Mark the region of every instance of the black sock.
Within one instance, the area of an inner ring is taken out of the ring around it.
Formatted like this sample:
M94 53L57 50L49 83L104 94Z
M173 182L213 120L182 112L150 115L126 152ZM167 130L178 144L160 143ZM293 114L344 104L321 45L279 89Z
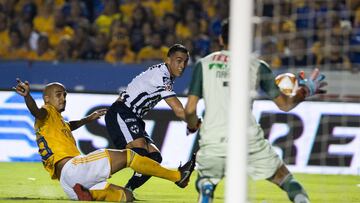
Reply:
M149 180L151 176L144 175L134 172L133 176L131 178L128 182L125 187L126 188L132 191L133 191L137 188L141 186L147 181ZM158 152L153 152L151 153L147 153L145 156L146 156L158 162L159 163L161 163L162 159L161 154ZM138 147L137 149L139 149Z

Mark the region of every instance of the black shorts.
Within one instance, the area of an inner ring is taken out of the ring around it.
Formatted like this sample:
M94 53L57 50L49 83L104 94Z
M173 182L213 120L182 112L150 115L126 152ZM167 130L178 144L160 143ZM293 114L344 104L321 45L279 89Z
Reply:
M137 117L131 110L130 108L126 106L123 102L117 101L111 105L107 112L105 116L106 127L110 137L114 144L117 149L125 149L127 144L139 138L145 138L148 143L154 143L150 137L145 130L145 123L142 119Z

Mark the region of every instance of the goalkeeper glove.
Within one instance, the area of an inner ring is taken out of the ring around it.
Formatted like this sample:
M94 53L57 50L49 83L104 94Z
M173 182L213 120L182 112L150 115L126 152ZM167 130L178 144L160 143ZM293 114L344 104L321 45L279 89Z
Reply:
M189 126L187 126L186 135L189 135L195 133L200 127L202 123L201 117L200 119L199 117L195 128L189 128Z
M327 85L328 84L324 81L323 80L325 79L325 75L321 74L319 70L319 69L316 68L311 74L311 75L309 78L305 78L305 76L304 71L300 71L300 72L297 76L298 85L306 88L307 92L307 97L310 96L312 96L316 94L321 94L326 93L326 90L320 89L323 87Z

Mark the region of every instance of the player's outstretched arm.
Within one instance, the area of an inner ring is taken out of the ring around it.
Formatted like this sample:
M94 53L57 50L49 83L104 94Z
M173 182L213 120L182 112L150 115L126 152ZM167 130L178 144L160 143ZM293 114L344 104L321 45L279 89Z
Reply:
M197 109L197 104L199 100L199 97L194 95L190 95L189 94L187 103L185 107L185 118L187 125L187 132L186 134L188 135L192 133L194 133L200 128L201 124L201 119L199 119L196 113Z
M177 117L184 121L185 121L185 115L184 108L182 104L176 96L171 96L173 97L169 97L165 99L165 101L170 107L173 111Z
M104 109L99 109L95 111L86 117L83 118L83 119L75 121L70 121L69 123L71 131L75 130L84 125L94 120L98 119L102 116L106 114L107 110L108 109L102 108Z
M17 80L17 86L12 88L20 95L23 96L27 107L31 113L35 118L40 120L44 119L47 115L47 111L43 108L41 108L39 109L35 101L31 95L30 94L30 86L28 81L22 82L18 77Z
M322 94L327 92L323 88L328 84L324 81L325 77L324 75L320 73L319 69L316 68L311 74L309 78L305 78L303 71L300 72L297 77L299 88L294 96L288 96L282 93L277 97L273 100L281 110L285 111L289 111L295 107L301 102L305 100L305 98L318 94Z

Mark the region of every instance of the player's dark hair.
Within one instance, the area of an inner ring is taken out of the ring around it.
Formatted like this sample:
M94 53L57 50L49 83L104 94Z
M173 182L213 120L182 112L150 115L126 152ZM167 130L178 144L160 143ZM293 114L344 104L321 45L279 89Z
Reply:
M229 41L229 19L224 19L221 24L221 36L223 40L223 42L227 45Z
M189 55L189 51L188 50L184 45L180 44L173 44L175 45L171 46L167 54L168 57L172 56L173 54L177 52L181 52L185 54Z

